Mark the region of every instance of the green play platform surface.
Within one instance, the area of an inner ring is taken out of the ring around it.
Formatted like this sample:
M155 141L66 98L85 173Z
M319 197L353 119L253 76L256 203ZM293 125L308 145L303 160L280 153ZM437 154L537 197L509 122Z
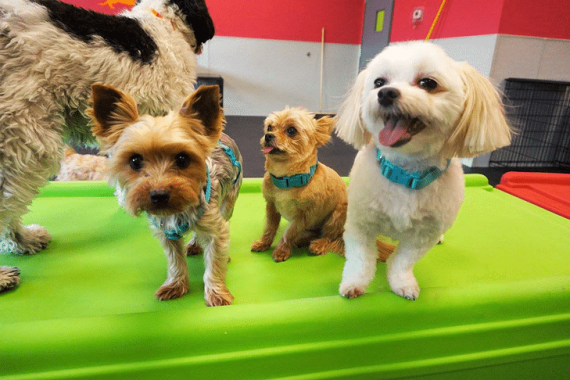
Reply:
M202 277L204 266L201 256L187 258L191 279L191 292L178 300L158 302L153 294L166 278L166 262L159 242L151 236L145 217L134 218L119 208L113 193L105 183L51 183L34 202L24 222L41 224L49 230L54 240L44 252L33 256L0 255L0 264L21 267L21 284L14 290L0 294L0 379L263 379L267 378L324 379L422 378L427 379L558 379L570 377L570 221L489 186L484 176L468 174L465 201L455 224L446 235L444 244L434 247L414 269L422 290L418 301L407 301L390 292L383 263L379 263L377 276L364 296L348 301L337 294L344 259L335 254L310 257L305 249L297 249L287 262L273 263L270 252L252 253L249 245L261 235L264 219L264 201L260 191L261 179L245 179L231 224L231 256L227 284L235 298L233 306L209 308L204 305Z

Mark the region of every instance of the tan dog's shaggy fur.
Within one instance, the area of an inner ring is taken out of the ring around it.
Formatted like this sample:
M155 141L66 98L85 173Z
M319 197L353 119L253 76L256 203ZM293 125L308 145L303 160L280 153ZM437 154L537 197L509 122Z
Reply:
M93 85L93 108L88 111L95 121L93 132L101 141L103 153L109 153L110 183L119 188L120 200L126 209L135 216L143 212L149 215L151 228L162 243L168 263L167 281L156 291L156 297L161 300L178 298L189 291L189 276L186 258L187 250L195 254L199 245L204 247L205 272L204 276L205 300L208 306L230 305L233 297L225 285L225 280L229 255L229 222L242 180L242 172L218 143L222 143L229 147L241 165L241 156L233 140L222 132L225 122L219 102L219 91L217 86L203 86L187 97L179 111L174 111L163 117L139 116L134 98L109 86ZM182 238L191 230L195 232L196 237L185 250ZM211 190L210 200L205 195ZM207 190L208 177L211 188Z
M107 157L90 154L79 154L72 148L67 146L64 153L64 158L61 162L61 168L55 179L57 181L77 181L100 180L107 180Z
M292 248L309 245L309 251L314 254L322 255L332 251L344 256L344 243L342 238L347 210L347 188L342 178L332 169L320 162L311 180L305 186L282 189L273 184L271 176L279 177L290 176L302 173L309 173L311 167L317 163L317 149L329 141L335 120L327 116L315 120L315 115L301 108L287 108L282 111L272 113L265 120L265 134L260 142L266 158L265 167L266 171L262 187L266 205L266 225L262 237L252 244L251 251L260 252L269 249L274 239L282 216L291 223L272 254L274 261L278 262L286 260L290 257ZM394 247L378 241L379 257L385 260Z

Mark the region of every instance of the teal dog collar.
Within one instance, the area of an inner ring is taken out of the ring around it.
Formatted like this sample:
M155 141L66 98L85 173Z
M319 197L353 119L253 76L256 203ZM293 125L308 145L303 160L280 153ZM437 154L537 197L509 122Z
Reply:
M377 159L380 165L382 175L394 183L400 184L409 189L418 190L427 186L442 175L446 171L450 164L451 160L448 158L446 167L442 170L436 167L434 167L422 172L409 172L387 160L381 153L381 152L377 147Z
M276 177L270 174L273 184L277 187L281 189L289 189L293 187L300 187L304 186L309 183L317 169L318 165L318 160L315 165L310 168L310 172L306 173L298 174L291 176Z

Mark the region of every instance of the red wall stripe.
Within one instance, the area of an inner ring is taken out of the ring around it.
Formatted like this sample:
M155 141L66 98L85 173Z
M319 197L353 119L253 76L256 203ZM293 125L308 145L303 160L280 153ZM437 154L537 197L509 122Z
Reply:
M322 28L325 27L325 43L361 44L361 40L365 0L279 0L205 0L216 28L216 36L224 36L312 42L320 42L322 37ZM134 0L63 0L66 2L89 9L109 14L117 13L134 4Z
M504 0L504 4L499 33L511 35L529 36L560 39L570 39L570 0L544 0L540 1L532 0Z
M321 42L321 29L325 27L325 41L329 43L360 44L361 40L364 9L364 0L283 0L279 1L267 0L206 0L208 6L216 28L216 35L222 36L316 42Z
M444 38L494 34L498 33L502 10L503 0L447 0L442 12L432 33L431 38ZM395 0L391 34L391 42L425 39L440 6L442 0ZM418 7L422 7L424 11L423 22L414 27L412 20L413 10Z

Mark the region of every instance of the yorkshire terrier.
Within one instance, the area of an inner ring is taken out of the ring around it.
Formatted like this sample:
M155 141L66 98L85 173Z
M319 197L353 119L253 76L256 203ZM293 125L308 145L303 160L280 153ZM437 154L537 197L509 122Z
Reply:
M288 108L284 110L272 113L265 119L265 133L260 142L265 159L265 173L262 187L263 195L266 201L266 223L262 237L252 244L251 250L255 252L265 251L271 247L282 217L291 222L272 254L273 260L279 262L286 260L290 257L292 248L307 246L312 254L323 255L332 251L344 257L343 234L347 208L347 187L342 178L332 169L317 160L317 149L330 141L335 119L325 116L317 120L314 114L302 108ZM385 260L393 249L391 245L378 241L379 260Z
M52 238L45 228L37 225L23 226L22 218L41 187L58 172L65 139L71 137L76 142L87 142L92 140L85 111L89 104L91 84L101 82L110 84L133 94L142 112L162 116L184 101L187 89L195 86L197 73L196 55L200 52L203 44L214 36L215 28L204 0L139 0L130 10L126 10L119 15L104 15L55 0L0 0L0 244L9 247L10 253L35 254L46 248ZM14 283L0 271L0 291L4 290L3 283Z
M176 299L189 291L189 276L186 258L187 253L196 253L199 244L203 247L205 264L204 285L206 306L230 305L234 299L225 283L229 249L229 222L243 177L241 155L234 141L222 132L225 121L220 104L219 90L217 86L202 86L186 98L180 109L161 117L139 115L135 101L131 96L110 86L94 84L92 88L92 108L87 111L94 121L93 132L100 142L102 152L109 155L110 183L117 188L125 208L135 217L144 211L148 216L150 227L162 243L168 263L166 280L156 293L158 300ZM195 232L195 237L185 250L182 239L190 229Z

